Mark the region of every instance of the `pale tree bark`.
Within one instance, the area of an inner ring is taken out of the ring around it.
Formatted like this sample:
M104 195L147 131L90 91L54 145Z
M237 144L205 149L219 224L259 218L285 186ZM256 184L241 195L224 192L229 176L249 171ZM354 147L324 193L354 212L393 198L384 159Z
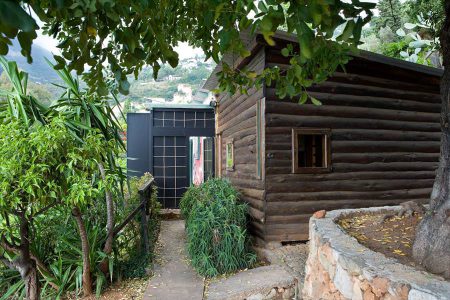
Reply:
M425 214L417 229L416 236L413 247L413 256L416 261L432 273L439 274L450 279L450 1L446 0L444 5L446 18L441 32L440 39L443 57L444 73L441 82L441 99L442 103L441 112L441 139L440 162L431 196L429 212Z
M79 231L81 243L82 253L83 266L82 281L83 292L84 296L88 296L92 294L92 283L90 263L89 248L89 242L86 229L82 219L82 215L78 207L72 208L72 214L76 221Z
M115 223L114 214L114 206L113 199L111 193L107 187L106 188L105 195L107 211L107 223L106 227L107 231L107 236L103 250L104 254L110 255L112 252L114 237L114 227ZM99 269L106 275L108 272L108 258L104 258L100 263ZM99 162L99 168L102 179L106 184L106 173L103 164Z
M30 239L29 234L30 222L22 212L16 212L15 215L19 216L20 226L20 239L13 239L10 243L5 236L0 236L0 246L4 249L10 252L17 253L18 257L15 261L9 261L5 256L0 256L0 261L4 263L8 268L17 270L20 274L25 284L26 295L27 299L40 299L40 291L38 271L48 274L52 274L45 265L30 249ZM57 292L59 288L55 283L51 282L49 283ZM9 226L9 219L5 217L7 225Z

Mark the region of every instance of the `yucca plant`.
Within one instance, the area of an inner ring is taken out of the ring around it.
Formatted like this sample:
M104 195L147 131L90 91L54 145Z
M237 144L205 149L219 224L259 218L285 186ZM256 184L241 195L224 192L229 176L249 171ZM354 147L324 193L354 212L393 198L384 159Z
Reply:
M27 73L19 70L16 62L7 60L2 56L0 56L0 64L12 85L12 90L0 90L0 120L6 121L10 121L13 119L21 119L25 125L30 126L35 122L46 123L45 115L48 111L48 107L47 107L37 99L27 93L28 75Z
M0 266L0 300L13 299L23 299L25 295L24 283L19 272L15 270L6 268Z

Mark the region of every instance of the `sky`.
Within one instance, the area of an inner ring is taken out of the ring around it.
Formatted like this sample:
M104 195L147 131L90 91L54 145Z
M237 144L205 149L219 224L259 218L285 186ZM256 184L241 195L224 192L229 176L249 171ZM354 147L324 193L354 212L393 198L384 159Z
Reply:
M36 44L48 50L54 54L59 54L60 52L58 48L56 47L58 43L56 40L49 36L45 35L40 31L35 41ZM193 48L186 43L180 43L175 49L178 54L180 59L184 59L194 57L203 53L201 49L197 48Z

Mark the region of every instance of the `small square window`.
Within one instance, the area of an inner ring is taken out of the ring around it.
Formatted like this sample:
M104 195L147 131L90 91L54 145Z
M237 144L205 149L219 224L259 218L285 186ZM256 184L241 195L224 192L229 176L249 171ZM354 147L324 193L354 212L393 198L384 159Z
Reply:
M229 171L234 171L234 166L235 168L234 161L234 140L232 139L226 143L226 170Z
M292 129L292 173L322 173L331 171L330 154L330 129Z

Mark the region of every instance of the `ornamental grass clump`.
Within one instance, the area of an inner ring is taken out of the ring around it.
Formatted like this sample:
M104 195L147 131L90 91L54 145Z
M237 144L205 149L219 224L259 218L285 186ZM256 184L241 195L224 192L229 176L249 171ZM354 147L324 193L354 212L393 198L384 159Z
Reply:
M188 251L194 267L201 275L211 277L232 272L252 266L256 261L256 255L250 250L246 227L247 204L239 201L238 193L227 180L219 179L211 179L198 187L189 188L182 200L181 205L186 221L186 226L188 245Z

